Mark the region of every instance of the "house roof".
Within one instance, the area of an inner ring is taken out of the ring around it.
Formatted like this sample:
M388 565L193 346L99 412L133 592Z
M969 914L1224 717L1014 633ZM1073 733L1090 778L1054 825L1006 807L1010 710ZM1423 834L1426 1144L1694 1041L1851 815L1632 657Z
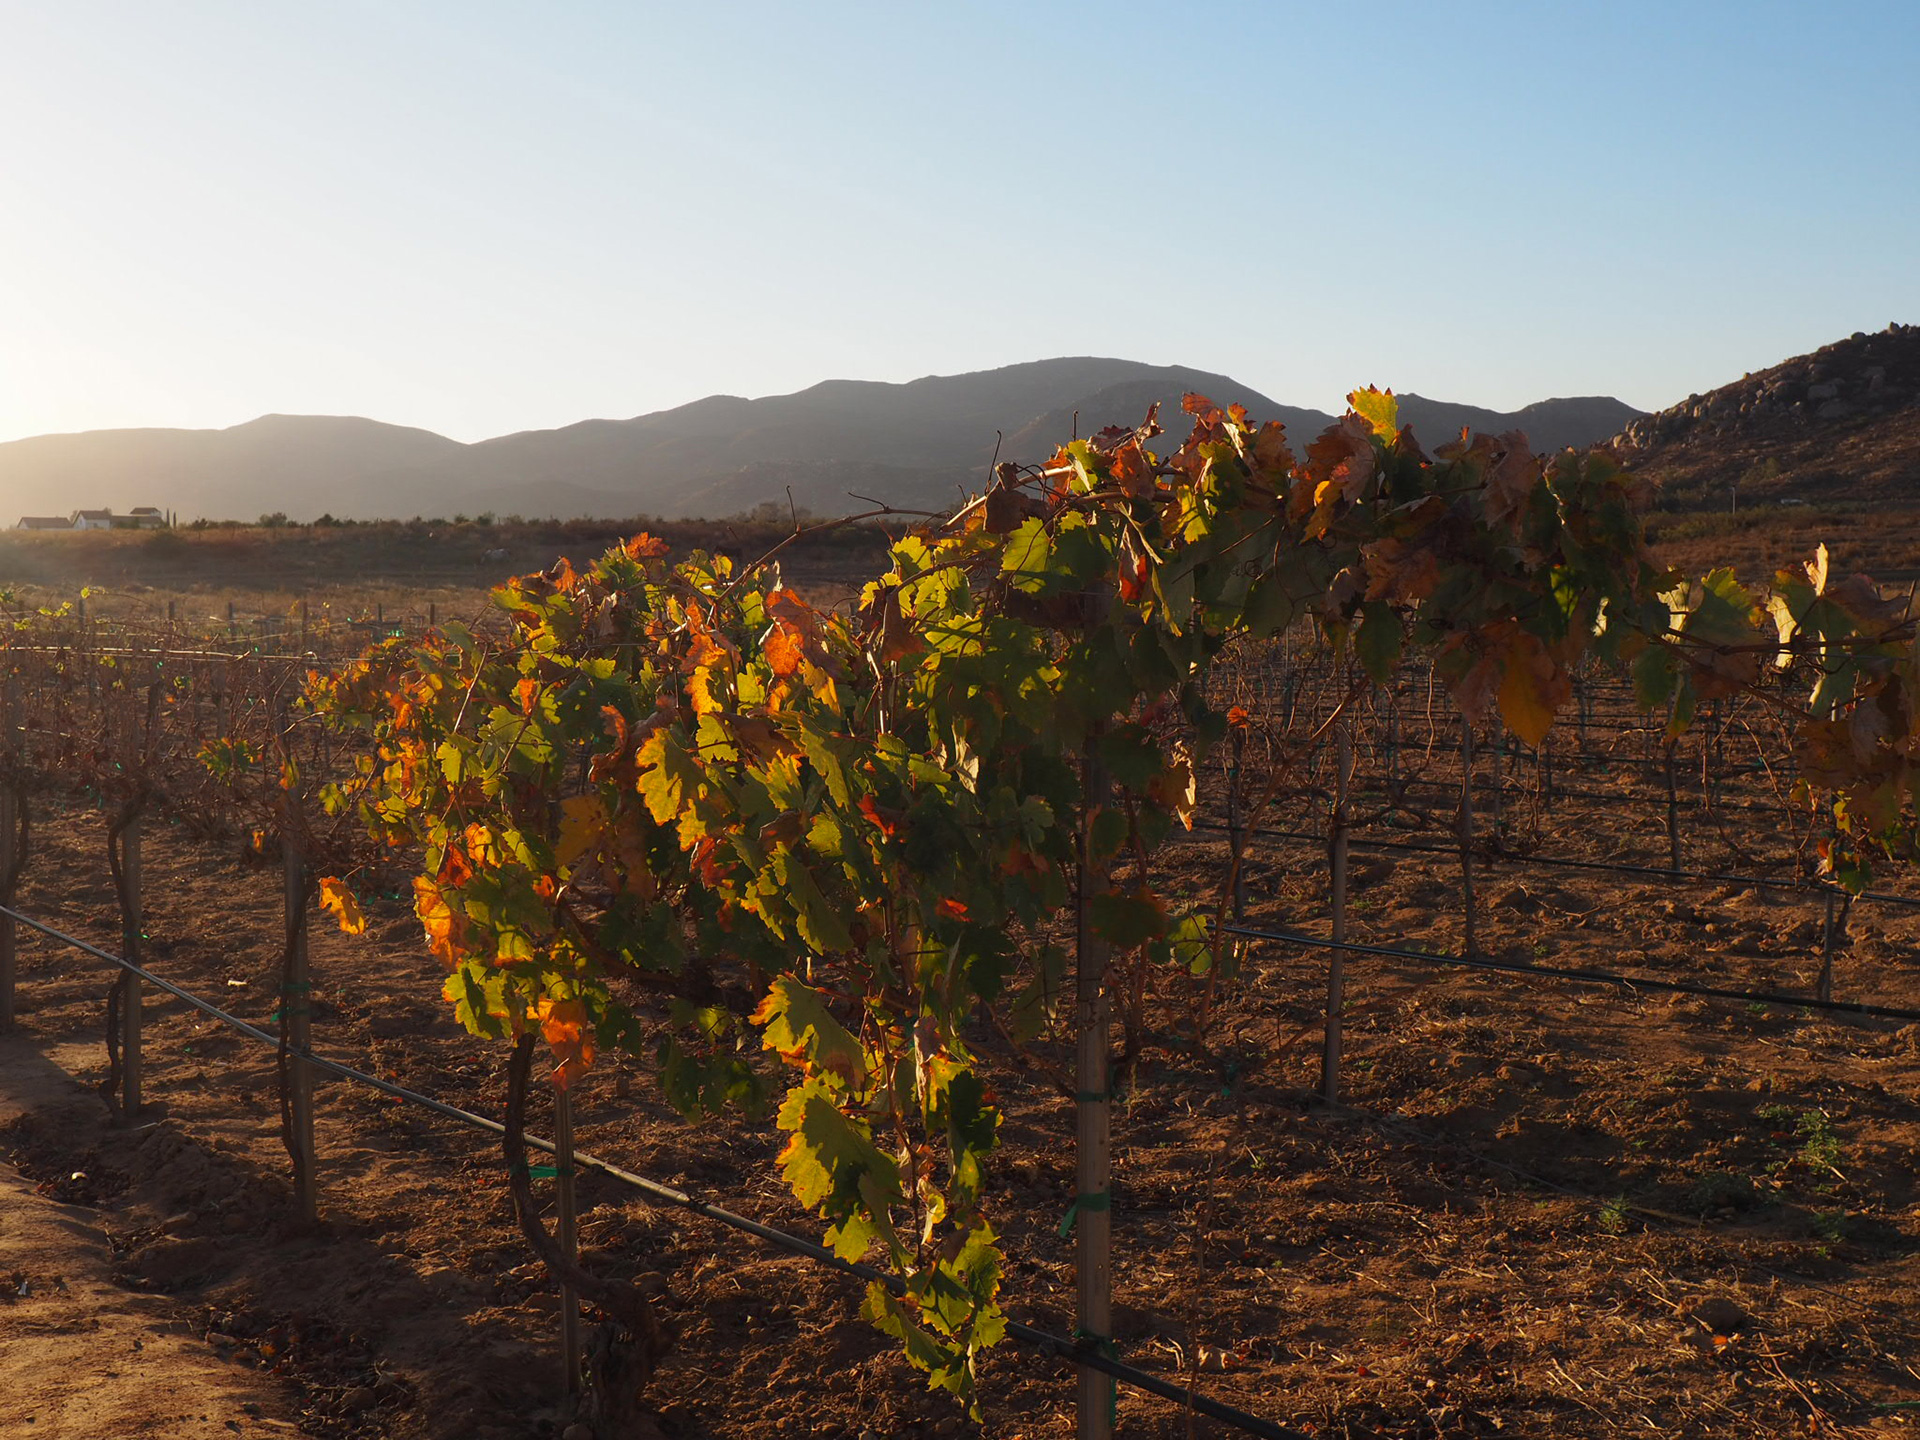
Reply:
M159 515L163 512L158 507L150 506L139 506L133 508L129 513L132 515Z
M111 509L81 509L73 512L73 519L77 521L83 519L93 520L113 518L113 513Z
M71 520L65 517L53 516L22 516L16 528L71 528Z

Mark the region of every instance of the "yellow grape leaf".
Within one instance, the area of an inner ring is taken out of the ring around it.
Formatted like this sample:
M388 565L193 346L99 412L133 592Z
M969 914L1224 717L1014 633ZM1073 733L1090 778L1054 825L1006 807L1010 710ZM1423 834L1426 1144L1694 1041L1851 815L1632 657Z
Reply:
M343 932L350 934L363 934L366 929L366 919L357 899L342 881L333 877L325 877L319 883L319 899L323 908L334 913Z
M643 744L635 757L640 773L635 785L656 823L664 825L676 820L685 804L696 795L703 773L696 760L665 731L655 730Z
M1570 688L1567 678L1561 674L1542 642L1528 632L1516 632L1506 651L1498 696L1499 711L1508 728L1526 744L1537 747L1549 732L1559 704L1566 698Z
M563 867L572 865L597 846L605 832L607 818L604 806L598 796L574 796L561 801L561 817L554 849L555 865Z
M1372 386L1352 391L1347 398L1352 410L1369 424L1380 438L1391 443L1398 435L1397 400L1391 390L1382 391Z
M723 710L724 702L713 694L714 676L712 666L702 663L695 668L688 681L687 689L695 715L703 715Z

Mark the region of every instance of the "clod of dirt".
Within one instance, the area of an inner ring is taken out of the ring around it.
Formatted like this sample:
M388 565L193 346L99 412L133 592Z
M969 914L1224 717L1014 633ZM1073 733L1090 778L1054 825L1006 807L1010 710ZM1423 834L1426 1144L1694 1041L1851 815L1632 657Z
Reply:
M1690 1312L1691 1318L1713 1333L1720 1335L1730 1335L1741 1331L1753 1324L1753 1317L1731 1298L1723 1295L1707 1296L1696 1304Z
M158 1289L167 1290L178 1288L211 1275L220 1268L224 1249L220 1242L204 1237L184 1237L163 1235L136 1252L132 1258L132 1267L137 1274Z

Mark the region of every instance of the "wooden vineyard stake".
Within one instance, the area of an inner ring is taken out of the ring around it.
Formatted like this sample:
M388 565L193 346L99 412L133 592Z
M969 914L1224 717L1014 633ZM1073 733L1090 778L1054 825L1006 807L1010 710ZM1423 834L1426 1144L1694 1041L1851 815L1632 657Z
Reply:
M293 1166L295 1211L304 1223L317 1219L317 1152L314 1127L314 1078L311 1066L302 1056L311 1046L311 985L306 868L290 828L282 837L286 953L280 1000L290 1055L286 1075L289 1124L288 1140Z
M1471 722L1464 714L1461 721L1461 750L1462 772L1458 830L1464 925L1464 954L1471 955L1477 953L1474 877L1471 849L1474 837L1472 784L1473 776L1473 738Z
M1833 998L1833 973L1835 952L1844 933L1852 896L1844 896L1830 887L1825 894L1825 916L1823 928L1822 959L1815 995L1821 1002L1831 1002Z
M569 1265L578 1261L573 1121L570 1091L556 1086L554 1115L555 1169L557 1200L557 1239L562 1253ZM561 1337L566 1394L578 1394L582 1383L582 1349L578 1298L571 1287L562 1284L560 1298Z
M1241 815L1241 797L1245 734L1244 726L1236 726L1230 733L1227 795L1228 825L1233 870L1231 912L1236 923L1244 921L1246 904L1246 879L1245 875L1246 841Z
M1500 737L1490 747L1491 780L1490 791L1493 824L1497 833L1502 821L1503 811L1504 763L1505 740Z
M142 1106L142 982L137 974L123 970L119 978L120 987L122 1113L131 1120ZM137 963L140 952L142 897L142 870L141 861L143 818L137 814L127 821L120 835L122 883L122 956Z
M1329 843L1332 939L1337 947L1347 940L1348 794L1353 766L1351 742L1347 727L1342 723L1337 732L1336 792L1331 822ZM1344 950L1330 949L1322 1069L1322 1097L1329 1106L1339 1104L1339 1078L1343 1041L1344 975Z
M1682 867L1682 862L1675 769L1675 744L1669 740L1665 748L1666 821L1669 849L1670 870L1677 875Z
M5 752L12 764L12 774L0 779L0 822L0 877L12 876L18 861L16 850L19 836L13 781L18 772L21 753L19 721L19 689L17 680L9 678L4 689L4 709L0 711L0 723L5 729ZM17 941L15 923L11 915L0 915L0 1030L11 1030L16 1022L15 990ZM0 897L0 903L12 906L15 897L10 886Z
M1105 983L1110 946L1091 926L1091 898L1102 886L1092 845L1092 822L1109 797L1105 770L1089 745L1083 757L1084 806L1079 833L1079 880L1076 913L1075 1023L1077 1036L1076 1091L1076 1192L1070 1217L1076 1226L1077 1332L1083 1343L1103 1353L1111 1348L1111 1188L1109 1036L1111 1003ZM1115 1392L1112 1378L1084 1366L1078 1370L1076 1440L1106 1440L1112 1433Z
M300 603L300 645L303 652L309 647L309 634L310 626L309 603L307 599L303 598Z
M1589 752L1588 737L1588 697L1586 688L1580 675L1576 674L1573 681L1576 709L1579 751L1582 764L1579 768L1584 768L1584 762Z

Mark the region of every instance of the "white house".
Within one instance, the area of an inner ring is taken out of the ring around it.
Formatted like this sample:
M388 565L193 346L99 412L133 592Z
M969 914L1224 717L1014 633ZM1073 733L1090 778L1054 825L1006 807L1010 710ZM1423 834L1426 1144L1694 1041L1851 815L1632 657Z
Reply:
M111 509L82 509L73 511L70 528L77 530L105 530L113 528L114 517Z
M53 516L23 516L15 527L24 530L69 530L73 528L72 522L69 518Z

